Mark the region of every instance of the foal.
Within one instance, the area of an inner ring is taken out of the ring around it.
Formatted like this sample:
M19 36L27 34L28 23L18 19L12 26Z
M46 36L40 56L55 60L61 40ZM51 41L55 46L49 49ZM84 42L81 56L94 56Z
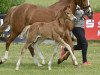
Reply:
M24 46L21 51L21 54L18 61L16 65L16 70L18 70L20 65L20 63L24 54L25 54L26 49L28 49L28 48L32 43L34 45L38 40L38 36L40 36L40 38L47 39L48 38L53 40L58 44L64 44L65 46L69 51L71 55L75 65L78 65L76 58L73 53L70 46L65 42L63 38L65 35L66 31L68 31L67 26L66 19L70 19L71 20L75 19L75 16L71 13L67 13L67 11L72 11L68 8L63 8L65 9L61 10L57 13L56 19L53 21L48 23L44 22L37 22L31 25L28 31L28 37L26 42ZM51 70L51 66L54 55L53 55L48 64L48 69Z

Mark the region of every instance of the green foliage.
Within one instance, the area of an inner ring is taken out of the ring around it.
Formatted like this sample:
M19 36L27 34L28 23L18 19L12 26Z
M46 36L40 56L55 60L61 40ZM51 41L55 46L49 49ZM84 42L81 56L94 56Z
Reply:
M19 5L20 4L24 2L26 0L0 0L0 13L5 13L13 6Z

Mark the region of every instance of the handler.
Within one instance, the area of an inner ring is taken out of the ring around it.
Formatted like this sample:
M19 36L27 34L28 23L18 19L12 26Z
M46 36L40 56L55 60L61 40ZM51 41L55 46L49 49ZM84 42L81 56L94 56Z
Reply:
M75 22L75 26L72 31L75 36L77 40L77 45L74 45L74 50L82 50L82 60L84 65L90 65L90 64L87 60L87 55L88 43L85 37L85 33L84 26L85 20L84 15L85 17L84 13L83 9L82 11L78 5L76 9L75 15L77 19ZM67 49L66 48L62 48L61 56L63 56L66 50L67 52Z

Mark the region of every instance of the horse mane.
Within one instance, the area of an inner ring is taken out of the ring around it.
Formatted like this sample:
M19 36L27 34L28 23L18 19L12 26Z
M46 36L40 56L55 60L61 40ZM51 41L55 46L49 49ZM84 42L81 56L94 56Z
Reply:
M59 26L65 26L65 15L64 10L60 10L57 14L56 16L56 20L59 24Z

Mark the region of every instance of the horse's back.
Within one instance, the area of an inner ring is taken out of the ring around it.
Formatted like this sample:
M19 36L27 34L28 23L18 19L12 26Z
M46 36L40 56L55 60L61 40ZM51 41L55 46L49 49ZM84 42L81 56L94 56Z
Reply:
M30 25L36 22L49 22L53 20L54 20L54 15L55 15L54 11L51 10L51 9L43 7L38 6L31 4L21 4L23 5L19 5L15 11L13 15L13 22L12 20L13 24L17 23L21 25L21 26L24 25L22 26L29 25Z
M39 6L35 9L32 8L32 6L29 10L28 8L27 15L27 20L29 23L30 24L37 22L50 22L54 20L55 18L55 12L52 10L48 8L44 7L41 7Z

